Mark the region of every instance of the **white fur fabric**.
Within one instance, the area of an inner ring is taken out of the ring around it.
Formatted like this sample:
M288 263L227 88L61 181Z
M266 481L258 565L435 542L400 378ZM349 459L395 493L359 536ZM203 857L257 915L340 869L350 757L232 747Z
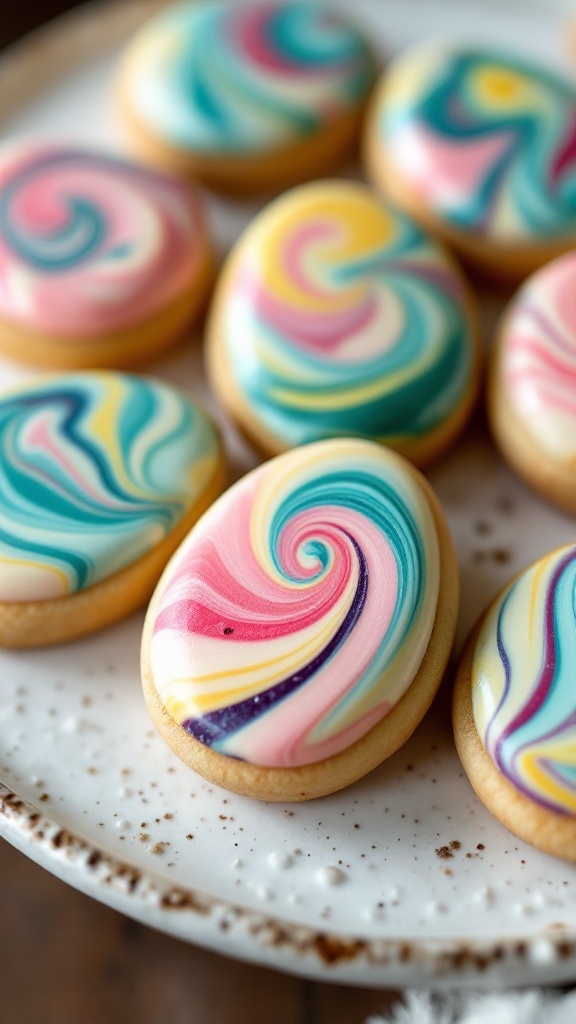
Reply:
M418 991L407 991L402 1001L395 1006L388 1017L371 1017L367 1024L576 1024L576 991L564 995L540 990L529 990L515 993L464 993L434 994Z

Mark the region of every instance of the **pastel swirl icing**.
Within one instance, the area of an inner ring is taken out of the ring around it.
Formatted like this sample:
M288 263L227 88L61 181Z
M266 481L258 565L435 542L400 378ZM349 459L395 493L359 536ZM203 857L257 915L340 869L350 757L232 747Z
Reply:
M469 392L476 365L473 333L462 281L442 249L405 216L388 206L363 185L347 182L327 182L298 188L269 206L238 243L225 284L218 328L236 385L261 425L287 446L336 435L362 435L397 445L423 437L449 419Z
M368 732L406 692L422 661L434 624L439 588L439 550L435 523L426 497L401 458L369 442L343 440L309 445L278 457L249 474L219 499L191 532L164 579L155 616L150 656L155 688L171 716L193 737L220 753L263 766L299 766L339 753Z
M572 469L576 468L576 252L571 252L548 265L534 275L521 290L508 311L501 337L499 386L503 387L511 408L540 451L554 461Z
M213 426L191 400L171 387L151 380L117 373L70 374L40 382L0 396L0 602L48 601L81 591L139 560L174 529L211 483L220 457L218 440Z
M576 656L576 544L552 552L531 566L509 585L491 607L481 629L473 658L472 689L474 718L480 739L494 764L519 791L547 809L562 814L576 814L576 688L574 684L574 667Z
M425 205L459 228L507 243L576 234L576 88L572 83L522 59L487 50L450 50L428 47L399 58L383 88L378 120L383 153L393 169Z
M206 257L207 238L197 193L175 181L126 162L87 151L40 144L12 143L0 149L0 316L24 327L74 340L128 328L148 318L180 299L193 285Z
M127 102L142 122L170 144L198 152L234 152L267 150L313 134L364 99L375 75L371 53L361 34L342 17L310 2L220 2L180 3L159 14L137 35L124 60L123 85Z

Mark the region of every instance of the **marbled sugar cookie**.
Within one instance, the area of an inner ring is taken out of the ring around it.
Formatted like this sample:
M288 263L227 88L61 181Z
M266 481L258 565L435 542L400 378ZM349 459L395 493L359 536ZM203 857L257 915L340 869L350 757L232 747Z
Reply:
M489 413L494 436L502 452L510 463L527 481L544 495L572 512L576 512L576 250L559 258L533 275L511 302L503 317L492 353L488 395Z
M267 800L304 800L338 790L370 771L405 742L428 708L440 682L452 646L458 605L458 577L454 548L442 510L429 485L412 466L394 452L366 440L342 439L307 445L284 454L249 473L216 502L187 537L160 580L147 614L142 647L143 689L153 720L175 753L202 775L232 790Z
M459 668L454 698L454 728L459 755L475 791L488 809L516 835L549 853L576 862L576 688L573 675L576 662L576 545L571 545L550 553L519 574L495 600L470 637Z
M119 108L135 152L148 162L202 179L210 185L240 192L285 187L324 172L351 150L358 134L366 100L375 75L375 60L363 35L343 16L309 0L257 0L243 4L232 0L195 0L168 7L143 27L128 48L121 65L118 86Z
M450 243L473 263L494 274L519 278L576 244L576 84L522 58L487 49L465 49L427 44L400 55L384 74L373 102L366 129L365 150L369 176L395 201Z
M94 152L36 142L11 141L0 146L0 353L39 367L68 369L134 366L159 355L182 337L206 304L213 276L211 251L199 195L187 185L124 161Z
M26 647L58 642L99 629L146 603L168 559L192 525L223 488L223 459L219 438L210 421L187 396L167 385L149 379L109 372L64 375L35 382L0 396L0 646Z
M473 300L461 273L444 249L404 215L384 202L366 186L348 181L325 181L301 186L273 202L249 226L231 254L216 289L207 331L208 372L215 392L244 433L266 454L275 454L299 444L333 436L364 436L389 444L420 466L444 452L462 428L477 394L480 357Z

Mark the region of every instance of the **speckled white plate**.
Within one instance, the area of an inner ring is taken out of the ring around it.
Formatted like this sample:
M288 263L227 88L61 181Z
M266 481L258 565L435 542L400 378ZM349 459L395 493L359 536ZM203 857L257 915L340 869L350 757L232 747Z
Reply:
M142 614L90 639L48 651L0 654L0 832L6 839L68 883L156 928L226 953L314 977L374 986L539 983L576 979L576 869L535 851L514 838L485 811L462 774L451 740L448 687L408 745L370 776L344 792L303 806L262 805L208 786L175 758L151 727L140 693L138 654ZM114 0L85 7L43 29L0 59L0 123L2 132L32 132L112 146L119 145L111 105L111 77L121 43L158 2ZM502 465L479 423L431 476L449 515L460 557L464 592L459 641L487 601L512 573L552 547L574 538L574 523L529 493ZM563 43L570 3L511 0L363 0L356 0L355 13L387 52L423 36L444 33L520 46L555 64L570 62ZM206 398L198 346L152 369ZM214 227L223 252L257 207L212 201ZM223 424L235 476L253 466L254 457L228 425ZM0 363L0 391L26 375L6 363ZM486 324L498 309L497 299L485 296Z

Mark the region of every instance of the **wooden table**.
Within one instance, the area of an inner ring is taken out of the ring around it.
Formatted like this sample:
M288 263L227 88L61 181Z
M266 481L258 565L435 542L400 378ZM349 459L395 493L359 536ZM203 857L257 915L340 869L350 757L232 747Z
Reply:
M153 931L71 889L0 840L0 876L2 880L0 923L0 1018L3 1024L361 1024L370 1016L390 1006L390 994L305 981L262 968L242 964L199 949Z
M0 905L0 1019L3 1024L209 1024L362 1024L369 1015L388 1008L391 994L313 983L225 959L154 932L72 890L0 840L0 875L2 882ZM41 22L74 5L74 0L2 0L0 14L0 49Z

